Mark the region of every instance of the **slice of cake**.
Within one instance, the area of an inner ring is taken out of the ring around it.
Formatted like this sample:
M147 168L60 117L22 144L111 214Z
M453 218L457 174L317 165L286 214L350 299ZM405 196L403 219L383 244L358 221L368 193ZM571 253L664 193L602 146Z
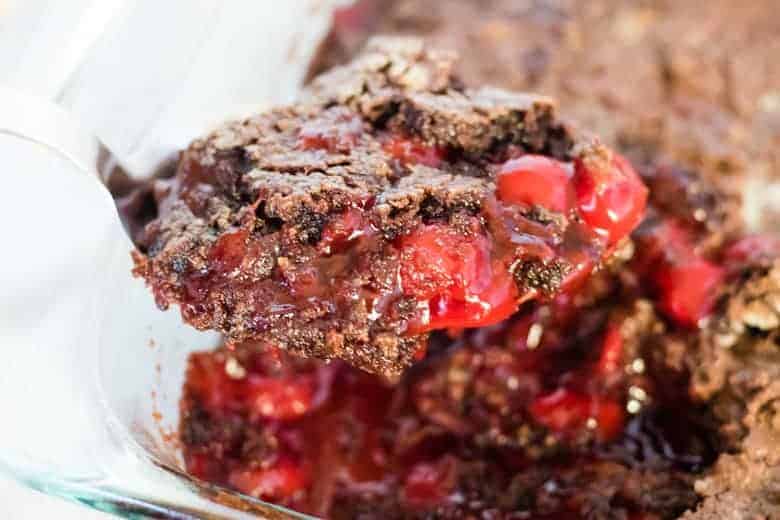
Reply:
M522 302L571 290L620 248L643 215L647 191L628 162L594 140L576 137L557 117L551 99L489 88L465 89L452 73L454 56L426 48L416 39L377 39L348 66L338 68L314 80L299 103L226 125L183 151L175 176L165 189L158 189L159 215L142 233L135 271L152 288L161 307L178 304L186 321L199 328L222 331L230 342L261 340L305 357L338 358L363 369L393 377L423 354L428 333L436 329L477 327L496 323L512 315Z

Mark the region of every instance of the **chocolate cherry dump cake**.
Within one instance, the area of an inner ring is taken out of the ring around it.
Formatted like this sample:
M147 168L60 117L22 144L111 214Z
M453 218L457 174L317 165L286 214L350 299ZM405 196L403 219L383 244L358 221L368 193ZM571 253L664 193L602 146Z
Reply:
M492 325L511 317L522 303L539 298L547 300L578 287L596 269L629 246L628 235L641 221L648 192L629 162L594 139L578 138L558 119L550 99L489 88L466 89L452 73L454 57L409 39L376 39L351 63L314 79L298 104L227 125L193 144L182 154L173 180L158 189L159 215L141 232L135 272L147 281L162 308L177 303L185 320L198 328L222 331L232 345L267 341L294 354L325 359L340 359L362 369L392 377L423 356L430 331Z
M377 11L343 10L321 58L346 63L374 27L428 38L466 54L460 71L467 84L495 84L509 88L537 88L564 100L563 108L630 158L650 192L643 218L644 191L621 156L576 135L558 119L548 99L466 87L452 74L453 58L412 43L376 42L352 64L314 80L298 105L225 127L186 150L174 179L146 189L160 217L139 234L139 267L163 304L179 303L188 322L226 332L226 346L191 356L182 402L181 436L187 469L193 476L269 501L330 518L780 519L780 386L780 243L776 237L744 234L732 180L771 171L774 120L768 66L758 76L733 73L759 58L761 37L775 20L762 1L741 9L716 1L696 31L685 31L693 4L668 2L425 2L398 0ZM603 71L617 63L629 82L606 81ZM380 283L387 272L397 273L394 283ZM266 305L286 293L282 308ZM723 34L722 40L700 37L701 32ZM376 292L390 296L376 308Z

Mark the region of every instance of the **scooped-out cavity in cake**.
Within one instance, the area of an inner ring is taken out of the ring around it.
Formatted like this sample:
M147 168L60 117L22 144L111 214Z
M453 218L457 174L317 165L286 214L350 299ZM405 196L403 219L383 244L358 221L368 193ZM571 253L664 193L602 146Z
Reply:
M424 354L430 331L488 326L510 318L524 301L547 300L576 289L609 258L628 247L628 236L643 218L647 190L629 162L594 139L578 137L558 117L551 99L490 88L466 89L452 73L455 57L410 39L376 39L351 63L314 79L297 104L225 125L182 152L174 179L156 188L158 215L140 234L135 273L146 280L161 307L178 304L185 320L198 328L222 331L231 344L263 341L300 356L342 360L368 371L394 378Z

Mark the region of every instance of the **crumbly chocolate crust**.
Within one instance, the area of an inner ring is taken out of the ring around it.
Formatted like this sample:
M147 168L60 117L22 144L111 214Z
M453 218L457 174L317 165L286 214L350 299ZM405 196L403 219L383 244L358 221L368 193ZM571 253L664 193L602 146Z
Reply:
M721 311L716 315L701 336L699 346L690 361L693 367L692 392L697 398L708 401L721 423L721 433L727 452L722 455L708 476L696 482L696 489L705 499L698 509L684 517L694 520L753 518L768 519L780 517L780 503L777 492L780 481L780 378L780 260L771 257L757 258L754 265L746 264L739 278L724 295Z
M159 204L159 216L140 234L135 273L151 284L160 307L179 302L185 319L198 328L222 330L232 342L262 338L300 355L322 358L339 358L370 371L396 377L423 346L426 334L406 334L401 323L410 310L403 300L377 320L364 295L368 291L393 285L398 259L381 247L424 222L440 222L465 229L469 216L485 214L485 202L495 191L496 161L512 150L543 155L562 161L602 157L607 152L594 140L576 140L567 126L556 117L554 104L548 98L490 88L465 89L453 74L454 56L425 47L418 39L374 39L354 62L315 79L297 104L226 125L194 143L181 155L176 176L163 187L159 180L154 192ZM323 260L316 250L328 225L345 212L357 208L377 231L377 238L355 254ZM563 261L545 262L525 259L513 272L520 287L552 294L571 268ZM383 138L401 135L446 154L446 159L433 166L401 163L387 151ZM562 236L574 215L551 215L532 207L522 219ZM330 299L318 299L327 287L314 287L307 301L280 298L280 292L310 291L293 286L317 276L330 278L320 286L336 286ZM281 272L291 287L281 287L274 280Z

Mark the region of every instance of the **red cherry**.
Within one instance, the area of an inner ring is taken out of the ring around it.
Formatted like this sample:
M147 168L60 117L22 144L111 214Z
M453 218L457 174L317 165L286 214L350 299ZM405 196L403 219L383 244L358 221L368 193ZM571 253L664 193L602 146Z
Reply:
M420 164L435 168L439 167L443 161L445 156L445 151L440 148L426 145L417 139L413 138L406 138L396 137L388 140L384 146L385 151L398 160L403 164L410 165Z
M495 323L506 318L516 310L518 303L518 291L511 276L506 268L491 260L489 240L483 235L478 233L466 236L445 225L433 224L419 226L413 233L402 238L399 244L402 259L400 274L403 293L428 302L428 316L413 329L417 332L450 327L474 327Z
M223 234L216 242L210 253L211 259L211 266L214 271L218 273L226 273L238 268L246 255L247 249L246 243L248 236L248 232L243 229L234 232Z
M302 374L290 377L266 377L255 374L249 374L245 379L242 393L247 404L252 417L281 420L288 420L297 418L307 413L312 409L317 388L317 383L313 374Z
M612 374L620 368L623 355L623 339L620 331L620 327L611 323L607 328L602 343L602 349L597 364L597 370L600 374L605 375Z
M282 376L267 376L254 372L252 367L245 367L250 372L242 379L233 379L226 373L224 359L204 353L198 353L191 356L187 380L188 389L199 399L204 407L213 413L243 412L248 411L252 419L266 419L287 420L294 419L309 412L315 404L315 396L321 386L316 373L299 373Z
M350 208L343 213L334 217L323 227L322 237L317 246L320 251L326 254L342 252L349 243L358 238L365 235L368 231L368 227L364 222L363 215L358 209Z
M597 424L597 437L600 442L607 442L617 437L623 431L625 423L625 415L623 407L615 401L603 399L596 401L594 414Z
M305 489L308 483L308 476L305 470L290 458L282 456L270 467L253 469L240 469L232 471L228 478L229 484L243 493L257 498L281 500L290 498L295 494Z
M635 268L641 273L649 273L658 291L659 306L664 313L680 326L693 328L712 311L717 295L717 289L724 279L725 270L702 257L696 249L689 231L673 220L665 220L646 230L639 238L640 249ZM742 250L743 246L737 249Z
M538 205L553 211L562 212L569 207L570 177L563 163L547 157L538 155L524 155L503 164L497 176L497 196L499 200L512 204Z
M573 179L580 215L597 233L605 237L609 245L616 243L626 236L639 224L643 217L647 198L647 189L628 161L618 154L613 154L607 165L595 165L596 161L588 162L578 158L575 162L575 171Z
M224 368L224 362L206 353L191 354L187 377L187 389L195 395L206 409L213 413L220 413L237 409L238 383L227 375Z
M722 283L724 276L724 270L718 266L697 256L677 263L666 263L660 266L653 274L660 293L660 307L666 314L680 326L693 328L712 311L717 295L717 288Z
M431 298L445 291L456 291L463 287L465 280L476 279L478 267L487 261L487 240L483 237L467 238L444 224L432 224L421 226L400 240L402 262L401 267L401 280L404 293L423 299Z
M420 361L424 359L427 353L427 345L425 344L421 344L415 351L412 356L415 361Z
M520 303L531 297L531 292L519 300L516 285L508 273L498 271L493 282L487 289L471 294L464 299L447 294L443 294L433 298L429 302L429 321L426 330L432 330L452 327L467 328L489 326L500 322L511 316L517 309Z
M588 419L593 418L596 422L596 432L598 440L603 442L612 439L622 431L624 420L624 414L619 404L613 401L577 393L565 388L560 388L552 393L537 398L530 404L529 411L535 420L558 434L571 435L586 427Z
M560 286L560 290L561 294L571 294L576 293L579 289L583 287L588 280L595 267L595 262L591 256L585 251L571 251L565 256L571 267L571 269L564 278Z
M298 146L305 150L319 149L334 152L348 153L355 144L363 130L362 119L352 114L344 114L337 122L313 120L307 123L300 129Z
M690 231L674 220L664 220L642 231L638 238L639 247L636 261L638 269L642 272L656 268L659 262L666 263L678 263L692 259L698 256L694 246Z
M457 460L450 456L445 456L435 462L424 462L414 465L406 476L402 492L405 501L415 507L434 507L444 502L456 484L457 474Z
M579 395L564 388L560 388L552 393L539 397L532 402L529 409L535 420L553 430L559 432L580 427L588 418L590 411L590 400L585 396Z

